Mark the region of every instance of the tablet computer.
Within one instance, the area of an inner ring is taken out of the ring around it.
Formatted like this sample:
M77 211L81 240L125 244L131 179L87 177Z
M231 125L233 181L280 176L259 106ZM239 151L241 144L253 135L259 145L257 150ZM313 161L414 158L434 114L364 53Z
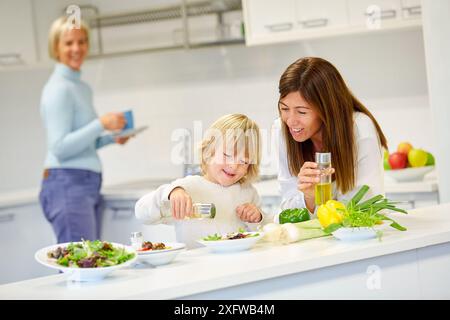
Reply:
M140 127L127 129L123 131L115 133L112 134L114 138L119 137L130 137L138 134L148 129L148 126L142 126Z

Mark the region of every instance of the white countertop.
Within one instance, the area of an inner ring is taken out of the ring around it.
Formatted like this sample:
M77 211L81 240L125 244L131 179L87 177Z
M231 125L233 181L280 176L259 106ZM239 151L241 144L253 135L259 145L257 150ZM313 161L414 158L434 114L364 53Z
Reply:
M398 222L408 228L408 231L401 232L391 228L385 229L383 238L381 242L376 239L357 242L342 242L332 237L313 239L283 246L278 246L262 242L249 251L224 254L211 254L204 248L187 251L180 254L172 264L155 268L149 267L118 270L102 281L93 283L85 283L67 282L63 274L39 278L0 286L0 299L156 299L172 299L272 278L374 257L391 254L443 243L450 242L450 204L412 210L408 216L398 213L392 215Z
M138 181L132 181L115 185L107 185L102 188L102 192L106 200L128 200L135 201L147 193L152 191L162 184L167 183L167 180L142 180ZM436 176L434 172L427 175L423 181L409 182L397 182L388 176L385 176L385 193L400 193L404 194L411 193L430 193L438 191L438 185ZM0 194L0 208L29 204L38 202L38 197L39 189L28 189L24 190ZM254 185L261 196L279 196L278 189L278 183L276 179L257 182Z

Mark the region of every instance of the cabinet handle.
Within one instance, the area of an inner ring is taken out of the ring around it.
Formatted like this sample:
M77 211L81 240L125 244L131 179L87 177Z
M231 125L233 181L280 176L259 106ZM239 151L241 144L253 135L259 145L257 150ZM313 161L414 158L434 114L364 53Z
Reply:
M325 27L328 23L328 19L324 18L319 18L321 19L316 19L301 21L298 22L303 25L304 28L308 28Z
M293 23L289 22L285 22L287 23L283 23L268 25L266 25L264 26L272 32L276 32L285 31L291 30L293 27Z
M369 17L382 19L380 20L392 19L396 18L397 14L397 12L395 9L391 9L389 10L383 10L379 11L380 16L379 17L373 16L377 13L375 10L370 12L365 12L365 15Z
M17 53L7 53L3 54L0 54L0 65L4 65L7 66L12 65L16 65L23 64L24 62L21 57L21 54Z
M422 11L421 7L419 4L418 6L406 7L403 8L403 10L408 11L406 12L410 15L421 15Z
M0 223L6 223L14 221L15 215L16 214L10 213L6 214L0 215Z
M112 219L115 220L127 220L132 218L134 214L134 212L132 209L128 208L111 208L109 209L113 211Z

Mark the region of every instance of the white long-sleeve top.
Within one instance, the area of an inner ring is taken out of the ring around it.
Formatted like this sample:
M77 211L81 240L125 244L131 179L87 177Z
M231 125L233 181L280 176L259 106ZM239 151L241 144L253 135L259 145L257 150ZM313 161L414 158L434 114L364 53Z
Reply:
M354 128L357 156L356 179L355 188L349 192L345 194L340 193L336 188L336 183L332 182L333 192L333 199L344 202L351 199L356 192L365 184L370 187L364 198L367 199L379 194L384 194L384 179L383 158L382 149L376 129L372 120L366 115L360 112L354 112ZM281 128L281 119L277 118L274 123L274 136L278 144L279 166L278 177L280 192L282 198L281 209L294 208L302 208L306 207L303 193L298 190L298 177L291 175L288 165L286 145Z
M240 220L236 214L236 208L243 204L250 203L260 207L260 198L255 188L250 184L241 184L237 183L227 187L211 182L200 176L188 176L177 180L170 184L163 185L154 191L144 196L138 200L135 206L135 216L147 224L157 224L161 223L175 225L176 240L186 244L188 248L193 248L201 246L196 240L200 239L210 234L218 233L222 234L238 231L240 227L248 230L255 231L260 224L267 219L262 211L263 219L258 223L246 223ZM168 197L171 191L177 187L181 187L189 194L192 199L193 203L214 203L216 207L216 215L214 219L196 219L176 220L171 217L168 205Z

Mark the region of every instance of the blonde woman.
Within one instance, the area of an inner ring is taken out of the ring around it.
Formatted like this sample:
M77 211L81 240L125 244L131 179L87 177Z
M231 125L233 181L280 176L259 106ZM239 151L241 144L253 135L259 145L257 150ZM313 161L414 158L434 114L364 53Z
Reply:
M260 208L260 199L256 190L251 184L258 175L260 160L260 135L258 125L243 114L231 114L219 118L207 131L201 147L201 160L202 176L189 176L176 180L170 184L162 185L156 190L143 197L136 203L135 210L136 217L146 223L152 224L163 223L175 225L177 241L185 243L190 249L199 245L194 241L208 234L235 232L240 228L248 228L253 229L264 220L264 214ZM184 219L192 215L192 203L214 203L216 207L216 215L214 219Z
M315 152L331 152L334 171L333 182L333 198L340 200L350 199L362 185L367 184L370 188L366 197L384 193L382 154L382 147L388 148L386 139L377 121L364 105L351 93L337 69L329 62L320 58L308 57L297 60L286 69L279 82L279 100L278 107L280 118L274 123L279 130L279 172L278 176L282 197L282 208L307 207L312 214L316 210L314 192L315 186L319 180L319 171L315 162Z
M100 238L100 218L102 203L100 192L102 178L100 161L96 150L112 143L124 144L128 140L123 138L114 138L110 135L102 135L105 130L119 130L125 126L125 119L122 113L108 113L98 118L93 106L92 92L89 86L81 80L81 67L88 53L89 45L89 30L85 23L81 23L81 27L77 30L65 16L53 22L49 35L49 54L57 62L53 71L43 90L40 104L41 114L47 134L47 152L44 175L39 198L44 214L53 227L58 243L74 241L80 241L80 238L94 240Z

